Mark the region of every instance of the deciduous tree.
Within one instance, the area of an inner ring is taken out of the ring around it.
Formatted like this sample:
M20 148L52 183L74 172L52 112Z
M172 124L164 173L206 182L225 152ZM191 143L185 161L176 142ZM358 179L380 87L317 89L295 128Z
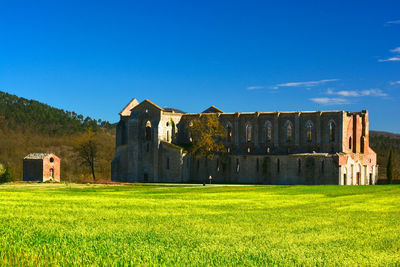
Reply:
M91 130L88 130L88 131L77 138L76 139L74 147L74 151L76 152L78 157L81 161L81 164L86 166L90 168L94 182L95 180L95 162L97 154L98 146L98 144L96 140L96 133Z
M208 159L214 159L215 155L223 153L225 150L224 142L225 136L225 130L215 114L204 114L199 118L197 118L191 121L189 130L191 134L192 140L192 145L189 151L192 156L199 158L206 158L206 164L208 167Z

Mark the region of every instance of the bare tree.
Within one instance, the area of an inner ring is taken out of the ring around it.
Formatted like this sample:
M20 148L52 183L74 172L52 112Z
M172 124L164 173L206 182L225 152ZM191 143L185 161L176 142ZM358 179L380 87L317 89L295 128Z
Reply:
M87 132L76 138L74 147L74 151L77 153L79 159L82 161L81 164L86 166L90 168L94 182L96 180L95 175L95 162L97 154L97 147L98 145L96 139L96 133L91 130L88 130Z

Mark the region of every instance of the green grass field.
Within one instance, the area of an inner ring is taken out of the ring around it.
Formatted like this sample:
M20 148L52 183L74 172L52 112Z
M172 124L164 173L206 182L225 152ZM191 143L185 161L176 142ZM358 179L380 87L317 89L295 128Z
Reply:
M29 184L25 185L0 185L0 265L89 265L264 265L400 265L400 186L217 186L129 185L124 186L82 185L48 184Z

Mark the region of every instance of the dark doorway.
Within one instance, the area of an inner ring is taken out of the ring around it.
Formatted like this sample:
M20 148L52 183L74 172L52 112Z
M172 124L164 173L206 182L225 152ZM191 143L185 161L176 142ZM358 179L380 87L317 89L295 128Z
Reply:
M148 174L146 173L144 173L144 182L148 182Z
M357 172L356 175L356 184L359 185L360 179L360 172Z
M370 173L369 176L369 184L372 185L373 184L372 177L372 173Z

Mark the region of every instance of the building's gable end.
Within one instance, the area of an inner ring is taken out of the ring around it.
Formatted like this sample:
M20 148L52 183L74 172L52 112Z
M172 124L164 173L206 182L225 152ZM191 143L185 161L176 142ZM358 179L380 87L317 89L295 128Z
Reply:
M119 114L122 116L130 116L131 112L132 109L139 104L139 101L135 98L133 98L121 111Z
M214 106L212 106L202 112L203 113L223 113L223 111Z
M138 111L142 111L153 109L157 110L162 111L163 109L149 100L146 99L139 104L133 108L132 107L131 112Z

